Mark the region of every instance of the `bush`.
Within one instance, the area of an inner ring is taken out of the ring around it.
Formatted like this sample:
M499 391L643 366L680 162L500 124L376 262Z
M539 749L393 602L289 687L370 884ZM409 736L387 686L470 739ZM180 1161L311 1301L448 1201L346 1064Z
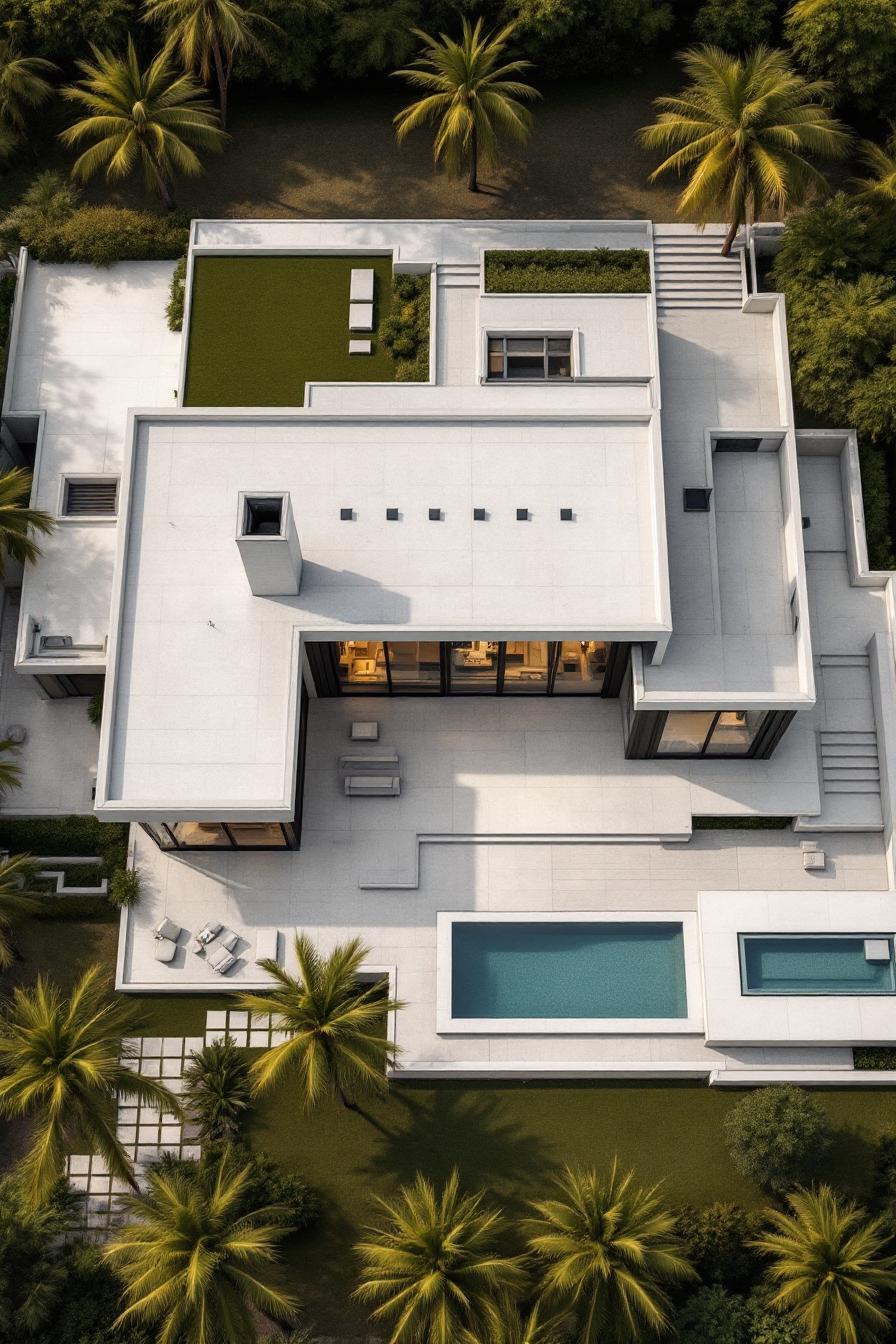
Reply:
M485 252L485 287L488 292L511 293L631 293L650 292L649 258L646 250L639 248L620 249L594 248L586 250L549 249L541 250L500 250Z
M763 43L768 44L771 40L778 6L776 0L706 0L695 16L694 33L698 41L719 46L730 52L742 51Z
M104 1261L98 1247L75 1241L62 1252L62 1263L65 1274L64 1291L53 1318L52 1344L138 1344L157 1344L157 1332L151 1326L132 1319L113 1329L113 1325L121 1309L121 1285L113 1271Z
M785 22L785 33L799 62L813 76L831 81L831 100L866 110L885 111L893 107L893 69L896 64L896 8L891 0L798 0L788 12Z
M0 220L0 241L7 252L24 245L35 259L44 262L75 262L103 266L126 260L163 260L179 258L185 251L189 229L189 217L176 212L164 214L107 206L82 205L78 194L60 174L50 172L39 175L24 194L21 201Z
M864 441L859 441L858 449L862 486L865 526L869 563L872 569L889 570L896 569L896 557L891 529L892 507L884 453L880 447Z
M742 1175L775 1194L780 1194L810 1179L818 1164L825 1156L832 1139L829 1120L821 1105L805 1090L792 1085L759 1087L738 1102L725 1118L724 1133L732 1160Z
M284 1220L295 1230L306 1229L319 1219L321 1210L319 1196L300 1176L282 1171L267 1155L255 1153L242 1143L228 1144L211 1144L205 1147L198 1162L163 1153L158 1165L161 1170L180 1169L187 1173L202 1172L215 1165L225 1152L230 1152L239 1166L250 1165L252 1176L246 1187L245 1202L246 1209L272 1204L283 1204L288 1211Z
M138 904L141 888L141 882L139 870L123 867L117 869L112 875L109 885L109 899L116 908L130 908Z
M84 856L101 858L108 875L126 865L129 828L126 823L101 823L93 816L39 817L11 817L0 815L0 847L12 853L28 853L38 857L61 856Z
M755 1278L760 1264L759 1256L747 1244L759 1233L763 1220L761 1214L731 1203L715 1203L700 1210L687 1205L679 1215L677 1231L684 1244L688 1256L704 1283L731 1289L745 1286Z
M874 1146L872 1172L872 1201L874 1208L884 1216L891 1227L896 1228L896 1131L879 1135Z
M397 381L427 381L429 377L430 305L430 274L420 275L398 274L393 277L393 292L391 308L381 327L381 338L384 345L391 353L395 364L395 372Z
M185 1072L184 1103L194 1123L199 1126L201 1143L232 1141L239 1137L246 1117L251 1095L248 1063L245 1055L228 1039L208 1044L195 1054Z
M853 1052L853 1064L856 1069L885 1071L896 1069L896 1047L854 1047Z
M103 691L97 691L88 701L86 711L88 719L94 726L98 727L101 725L103 706Z
M744 1298L732 1295L719 1286L701 1287L687 1301L679 1313L676 1321L677 1329L676 1338L680 1344L750 1344L750 1330L752 1315L749 1305Z
M662 0L602 0L598 5L592 0L509 0L501 12L502 20L518 18L520 26L515 43L521 53L533 61L547 78L560 78L599 71L617 73L622 64L629 67L661 40L673 25L673 8Z
M170 295L166 310L167 323L170 330L178 332L182 330L185 304L185 287L187 260L185 256L178 261L172 276L170 287Z
M113 906L107 896L98 896L46 897L41 899L39 907L31 917L38 920L83 922L90 921L99 921L110 922L116 918Z
M749 1305L751 1318L746 1344L811 1344L809 1337L799 1323L789 1314L769 1305L763 1290L759 1288L754 1291L749 1300Z

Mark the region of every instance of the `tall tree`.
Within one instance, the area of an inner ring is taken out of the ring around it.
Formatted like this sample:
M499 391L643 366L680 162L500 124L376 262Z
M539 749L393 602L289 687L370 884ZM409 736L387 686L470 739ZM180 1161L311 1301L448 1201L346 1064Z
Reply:
M131 1161L115 1132L116 1097L131 1097L178 1115L180 1104L165 1085L127 1067L129 1052L122 1041L136 1031L135 1010L121 997L109 991L101 968L95 965L87 970L66 999L56 985L41 976L33 986L14 988L0 1020L0 1116L34 1118L35 1128L33 1146L21 1165L22 1185L34 1206L44 1203L64 1173L65 1157L76 1134L106 1159L111 1173L136 1187Z
M30 914L34 913L40 906L37 893L30 889L36 877L37 867L29 855L16 855L0 863L0 970L6 970L16 958L17 954L12 935L14 927ZM0 751L4 745L0 741Z
M809 158L834 159L845 152L850 142L849 132L822 104L830 89L823 81L808 82L792 70L785 53L760 46L743 57L732 55L714 46L689 49L681 58L691 83L679 96L657 98L658 120L638 133L643 146L668 154L650 177L651 182L664 173L689 174L689 182L679 198L678 211L703 226L721 212L731 222L721 253L728 256L740 225L758 219L768 205L782 213L803 200L811 187L826 188L826 180Z
M256 11L247 9L236 0L145 0L144 15L147 20L160 23L165 31L165 50L177 54L187 71L197 70L204 84L210 83L213 70L218 92L221 128L226 128L229 86L235 57L243 51L264 55L265 44L255 29L263 27L272 35L281 31L275 23Z
M253 1207L248 1199L252 1173L249 1166L241 1167L226 1153L220 1161L190 1170L188 1164L150 1169L146 1194L129 1197L125 1203L132 1219L106 1246L103 1253L123 1281L125 1306L116 1324L139 1320L159 1327L159 1344L243 1344L258 1337L252 1313L256 1309L277 1320L292 1321L297 1305L295 1297L275 1287L270 1268L278 1260L278 1245L291 1230L281 1205Z
M270 1013L288 1035L287 1039L263 1053L252 1065L253 1085L259 1093L290 1073L297 1076L306 1111L327 1098L337 1097L348 1109L359 1109L351 1095L358 1093L382 1094L387 1088L386 1068L395 1062L397 1048L384 1031L386 1016L403 1005L387 997L385 981L365 986L358 979L367 950L357 937L322 957L306 934L298 934L294 944L300 977L290 976L275 960L260 963L274 981L271 990L262 994L242 994L239 1003L251 1012Z
M498 1239L503 1228L501 1214L485 1205L483 1192L463 1194L456 1169L439 1191L419 1172L413 1184L401 1188L395 1200L376 1199L385 1221L367 1228L367 1236L355 1248L362 1261L362 1276L354 1295L361 1301L376 1304L371 1320L391 1327L388 1344L478 1344L497 1335L509 1305L525 1288L526 1276L519 1262L498 1252Z
M46 102L53 92L48 76L56 72L57 67L49 61L41 58L22 55L14 36L9 35L0 39L0 127L7 132L13 142L26 130L28 113Z
M494 33L484 33L481 17L472 27L464 17L460 42L441 33L437 39L418 29L412 30L425 45L419 57L408 68L392 72L426 94L406 107L394 119L398 141L402 141L414 130L425 125L435 125L434 161L443 164L451 175L460 175L467 165L469 191L477 192L479 162L496 163L499 134L504 134L517 143L525 144L533 123L532 113L523 105L541 96L534 88L516 78L532 65L526 60L505 61L505 50L516 25L509 24Z
M866 1344L885 1337L890 1340L891 1316L882 1304L896 1290L896 1264L890 1232L881 1218L871 1218L853 1203L843 1201L826 1185L814 1190L798 1190L787 1196L788 1211L769 1210L770 1230L755 1240L754 1245L772 1259L767 1272L774 1286L771 1302L797 1319L812 1340L822 1340L827 1344Z
M888 204L896 202L896 132L882 145L863 140L859 147L859 153L868 175L857 180L856 184L862 197Z
M545 1264L540 1279L541 1299L575 1314L578 1325L577 1344L631 1344L668 1329L672 1307L668 1286L696 1276L675 1233L675 1215L660 1202L659 1187L645 1188L635 1186L633 1173L621 1174L615 1159L605 1179L592 1170L568 1167L556 1180L556 1197L535 1202L526 1226L528 1245L534 1256Z
M2 577L7 558L22 564L36 561L41 553L34 534L50 535L55 527L54 519L45 511L31 508L29 503L32 485L32 474L23 468L15 467L0 473L0 577Z
M163 51L142 68L133 41L130 37L125 57L92 46L93 60L77 62L83 76L79 83L65 88L62 95L88 114L60 134L68 147L93 142L77 159L71 173L83 181L103 170L108 181L122 180L139 167L149 189L155 188L166 208L173 208L172 179L179 174L190 176L202 172L198 149L219 151L227 138L217 122L219 117L192 76L173 72L168 54Z

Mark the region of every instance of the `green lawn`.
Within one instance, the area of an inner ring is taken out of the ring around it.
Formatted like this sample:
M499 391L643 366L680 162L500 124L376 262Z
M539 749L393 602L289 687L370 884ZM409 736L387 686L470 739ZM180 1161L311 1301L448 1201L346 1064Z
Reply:
M390 1191L420 1170L440 1179L457 1163L466 1183L487 1188L512 1219L522 1212L527 1198L543 1194L552 1172L567 1161L604 1165L616 1154L647 1182L665 1179L671 1200L698 1204L724 1198L755 1206L763 1201L759 1190L736 1175L722 1142L721 1119L741 1094L688 1084L498 1083L461 1081L436 1084L398 1083L386 1102L369 1106L369 1121L333 1106L304 1118L287 1086L260 1104L251 1127L250 1140L284 1166L297 1171L322 1192L325 1211L322 1222L288 1244L289 1279L305 1305L308 1322L327 1334L354 1336L364 1334L365 1315L350 1299L356 1268L351 1249L371 1211L371 1195ZM825 1174L858 1197L867 1193L870 1179L870 1141L883 1129L896 1123L893 1092L833 1090L819 1093L837 1129L837 1144Z
M194 269L184 405L201 406L295 406L303 404L306 380L389 381L395 376L393 359L376 335L392 304L392 257L330 256L198 257ZM370 356L348 355L350 271L354 267L373 268L376 274L374 313L373 351Z

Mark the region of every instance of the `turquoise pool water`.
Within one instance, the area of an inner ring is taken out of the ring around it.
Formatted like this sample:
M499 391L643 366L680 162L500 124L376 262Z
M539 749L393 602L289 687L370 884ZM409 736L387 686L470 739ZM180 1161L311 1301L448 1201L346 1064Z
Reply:
M508 1019L687 1018L687 1003L682 925L677 923L515 922L458 921L452 925L452 1014L453 1018Z
M801 994L893 994L896 990L894 978L892 940L888 938L889 956L887 960L868 960L865 955L865 935L757 935L740 936L742 987L745 993L786 995Z

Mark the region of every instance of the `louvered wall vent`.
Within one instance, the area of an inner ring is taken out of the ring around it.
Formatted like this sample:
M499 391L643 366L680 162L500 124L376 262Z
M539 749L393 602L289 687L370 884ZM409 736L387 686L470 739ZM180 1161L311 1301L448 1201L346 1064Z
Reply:
M67 481L65 487L63 512L65 516L75 517L82 516L115 516L117 509L117 499L118 483L115 479L107 481Z

